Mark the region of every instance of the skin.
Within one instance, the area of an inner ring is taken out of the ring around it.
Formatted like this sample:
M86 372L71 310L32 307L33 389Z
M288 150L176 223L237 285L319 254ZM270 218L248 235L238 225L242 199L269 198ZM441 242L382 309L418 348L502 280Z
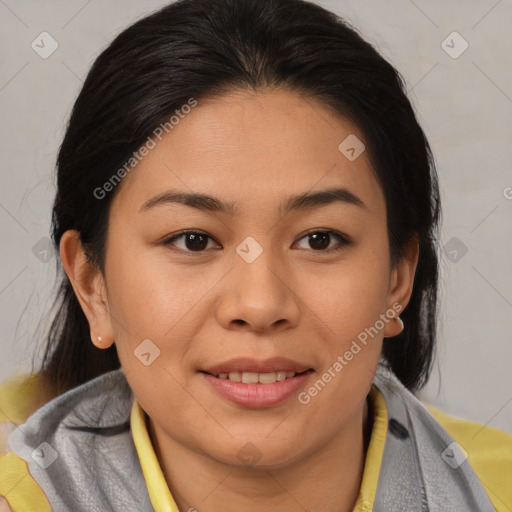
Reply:
M417 244L411 244L403 260L391 266L387 233L385 199L366 151L351 162L337 148L350 133L365 141L361 130L316 100L287 90L234 91L210 100L203 100L124 178L114 198L110 215L104 275L88 263L75 231L66 231L61 243L62 261L89 322L93 344L104 349L115 343L124 370L136 398L148 415L148 429L166 480L181 511L194 507L200 512L249 510L254 511L351 511L356 501L364 467L365 448L364 433L368 423L366 399L380 357L383 336L391 337L402 331L398 320L391 321L305 406L294 396L277 406L249 411L222 398L197 371L236 357L268 358L282 355L314 369L303 389L312 385L350 346L353 340L396 303L405 309L411 293L418 253ZM207 194L236 205L237 215L207 212L177 203L161 204L140 213L143 203L169 189ZM361 199L364 207L340 202L279 214L278 205L290 195L317 191L333 187L344 187ZM167 246L163 240L186 228L210 235L204 252L194 252L184 236ZM317 249L306 231L329 230L347 235L353 242L343 247L333 235L327 248ZM146 367L133 354L143 339L149 339L160 348L160 356ZM250 235L264 250L254 262L248 263L236 253L236 247ZM255 466L247 466L236 455L249 442L256 446L260 457Z

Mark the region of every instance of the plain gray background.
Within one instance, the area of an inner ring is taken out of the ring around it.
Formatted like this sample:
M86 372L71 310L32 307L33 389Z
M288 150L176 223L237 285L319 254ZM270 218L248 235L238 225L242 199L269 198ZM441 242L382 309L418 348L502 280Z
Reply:
M434 151L440 179L444 212L442 235L443 255L438 359L431 379L422 397L447 412L512 432L512 274L511 269L512 241L512 123L511 0L436 1L416 0L337 0L316 2L346 18L396 66L408 83L409 94ZM55 255L47 251L56 155L71 108L85 76L94 59L116 34L140 17L167 3L155 0L26 1L0 0L1 45L0 106L2 147L0 209L2 256L0 283L1 332L0 380L28 370L48 324L47 314L54 288ZM46 52L52 44L45 31L59 44L55 52L44 60L32 47L44 36Z

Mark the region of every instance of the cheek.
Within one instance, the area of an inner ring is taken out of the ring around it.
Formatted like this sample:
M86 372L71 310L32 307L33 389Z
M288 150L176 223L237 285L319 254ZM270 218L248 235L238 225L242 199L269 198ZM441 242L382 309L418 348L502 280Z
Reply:
M323 289L313 286L313 282L307 284L307 288L315 291L309 304L320 320L316 323L322 330L322 367L308 387L302 390L302 394L298 397L312 429L335 433L348 419L348 415L357 412L362 405L372 383L382 350L382 331L377 323L386 309L389 281L389 267L387 257L382 257L374 251L367 251L364 257L362 251L359 258L340 266L337 273L328 280L324 280L325 285ZM335 410L337 414L325 414Z
M194 325L198 320L196 316L188 314L199 297L195 298L196 289L194 293L185 291L189 286L183 274L175 270L171 274L169 265L165 276L166 268L141 252L132 251L130 254L114 260L116 252L112 251L112 261L116 261L116 265L111 265L109 279L109 302L112 306L111 311L116 347L122 367L130 386L142 407L153 417L158 418L163 413L161 420L166 423L168 410L180 410L189 397L183 387L186 380L182 363L186 358L196 331Z
M386 240L378 241L360 248L338 264L326 267L325 274L317 273L304 278L302 287L304 296L308 298L308 305L316 314L321 324L326 326L325 335L329 339L344 343L356 338L361 331L374 325L381 314L386 311L389 288L390 266Z
M361 405L371 385L382 350L382 322L381 317L386 311L389 288L390 265L387 238L375 236L365 245L360 247L341 263L328 269L330 275L321 278L317 275L304 284L304 290L311 290L309 306L316 313L319 320L317 325L322 329L323 347L322 367L311 386L305 389L302 402L313 422L319 417L317 428L323 428L328 424L333 429L338 428L342 418L335 415L325 416L324 411L333 407L347 411L354 410ZM327 423L322 427L322 420Z
M190 287L185 275L176 267L164 264L146 250L134 243L129 251L125 251L112 245L109 255L109 264L106 269L108 286L108 298L115 340L118 352L124 367L134 364L134 352L143 340L149 339L163 351L162 339L172 340L173 354L178 358L184 354L188 337L182 330L190 327L189 312L200 297L200 290Z

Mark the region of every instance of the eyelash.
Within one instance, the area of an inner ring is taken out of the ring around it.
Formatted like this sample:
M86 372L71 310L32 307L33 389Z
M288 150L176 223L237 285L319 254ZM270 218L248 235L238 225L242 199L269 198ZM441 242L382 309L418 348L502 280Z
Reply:
M335 237L340 244L338 247L324 250L315 250L311 249L312 252L319 253L330 253L337 252L352 244L350 238L334 230L325 230L316 229L306 232L299 240L299 241L310 235L317 234L328 234ZM194 230L183 230L166 239L161 243L165 246L170 246L177 240L187 234L194 234L203 235L213 240L215 240L205 232ZM192 251L184 249L174 249L178 251L193 254L199 254L207 251L206 249L199 251Z

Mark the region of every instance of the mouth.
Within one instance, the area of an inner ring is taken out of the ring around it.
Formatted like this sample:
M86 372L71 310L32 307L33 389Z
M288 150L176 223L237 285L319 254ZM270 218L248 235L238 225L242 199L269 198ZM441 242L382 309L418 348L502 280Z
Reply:
M216 391L218 395L232 404L246 408L264 408L273 407L283 403L302 388L309 377L315 370L302 364L283 358L276 358L263 361L247 359L241 359L233 360L199 372L203 377L208 385Z

